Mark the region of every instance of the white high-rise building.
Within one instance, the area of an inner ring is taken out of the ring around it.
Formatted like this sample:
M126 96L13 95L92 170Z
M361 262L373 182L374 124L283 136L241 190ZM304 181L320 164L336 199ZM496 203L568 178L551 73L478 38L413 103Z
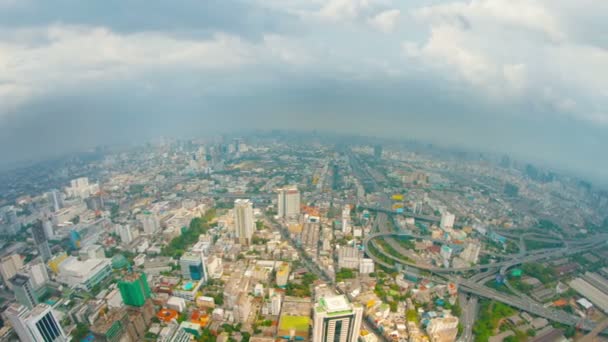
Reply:
M12 285L10 281L11 278L14 277L23 266L23 261L21 257L17 254L13 254L0 259L0 275L1 275L5 285L10 289L12 289Z
M246 244L250 244L252 236L254 231L253 210L252 202L247 199L237 199L234 203L234 220L236 237L237 237L240 243Z
M39 261L37 262L32 262L26 266L27 272L30 277L32 285L34 289L38 289L45 285L49 280L49 275L46 266L43 262Z
M296 186L289 187L277 189L278 197L277 201L278 211L278 217L284 219L297 219L300 214L300 193Z
M455 215L446 211L444 212L443 212L441 217L440 226L443 229L452 229L454 225L455 221Z
M22 305L14 303L4 313L14 330L17 334L21 342L63 342L68 340L58 320L53 313L51 306L44 304L39 304L30 311Z
M351 210L350 205L345 205L342 212L342 232L348 235L351 231L351 227L350 220Z
M141 222L143 226L143 230L145 234L149 234L151 235L157 233L160 229L160 222L156 213L148 211L144 211L142 214L138 215L138 218Z
M481 250L481 246L479 244L475 243L469 243L460 255L460 258L469 263L476 264L479 262L479 255Z
M116 225L115 229L117 234L120 238L123 244L127 244L131 243L134 239L138 237L139 234L137 229L134 228L127 224L125 225Z
M65 192L68 197L77 197L82 199L86 199L91 195L98 193L100 191L99 184L95 183L96 184L90 184L87 177L81 177L76 179L71 180L70 186L65 188Z
M271 308L270 313L273 315L279 315L281 310L282 300L281 295L279 294L274 294L271 298Z
M362 321L363 311L363 307L358 304L351 304L343 294L329 297L322 297L315 305L313 311L313 336L312 340L316 342L356 342L358 339Z

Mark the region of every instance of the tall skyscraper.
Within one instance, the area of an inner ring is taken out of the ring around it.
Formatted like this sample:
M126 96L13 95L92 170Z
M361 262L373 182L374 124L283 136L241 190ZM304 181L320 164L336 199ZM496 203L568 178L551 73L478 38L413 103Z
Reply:
M117 283L124 303L127 305L138 307L142 307L145 303L147 299L151 297L151 293L145 273L138 273L134 272L128 274Z
M0 274L2 277L4 284L10 289L12 289L12 285L9 280L16 275L19 270L23 267L23 262L21 258L18 254L13 254L0 259Z
M320 298L313 308L313 341L320 342L355 342L358 340L363 314L363 308L359 305L351 304L344 295L338 295L334 296Z
M43 226L42 221L38 220L34 224L31 229L34 241L37 247L39 254L44 261L47 261L51 259L52 255L47 236Z
M17 302L31 310L35 305L38 304L38 300L33 291L31 282L29 276L21 274L17 274L9 281L12 283L13 289Z
M252 236L254 231L253 210L252 202L247 199L236 199L234 207L234 220L236 236L241 244L250 244Z
M278 195L277 202L278 210L278 214L279 218L286 219L297 219L300 214L300 193L296 186L290 186L292 187L281 188L277 190Z
M21 342L64 342L68 340L65 334L53 312L51 307L46 304L39 304L30 311L21 304L14 303L4 312L14 330L17 334Z

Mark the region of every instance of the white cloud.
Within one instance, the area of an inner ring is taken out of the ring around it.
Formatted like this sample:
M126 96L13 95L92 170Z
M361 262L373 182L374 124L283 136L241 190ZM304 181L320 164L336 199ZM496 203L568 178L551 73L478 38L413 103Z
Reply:
M601 95L601 89L608 89L608 81L601 71L608 70L608 51L578 39L570 30L572 23L566 25L563 20L568 14L560 11L560 6L551 6L551 2L516 0L469 0L448 2L439 5L423 7L412 11L413 16L429 28L430 34L423 42L407 41L402 44L402 50L409 60L433 69L445 78L466 83L497 101L534 103L538 106L550 109L558 114L601 123L607 122L608 118L600 119L601 108L608 106L608 99ZM587 5L586 12L593 13L595 7Z
M397 25L401 12L399 9L393 9L391 10L387 10L380 13L376 15L369 20L370 24L375 28L381 31L386 33L393 32Z
M147 33L121 34L102 28L55 25L45 29L29 30L26 36L39 43L33 44L28 41L0 41L0 111L11 109L30 98L64 86L71 86L100 80L133 78L144 72L166 68L187 68L204 71L237 68L244 65L258 63L267 56L261 53L267 49L263 46L255 46L235 36L218 33L207 39L200 40L177 38L161 33Z

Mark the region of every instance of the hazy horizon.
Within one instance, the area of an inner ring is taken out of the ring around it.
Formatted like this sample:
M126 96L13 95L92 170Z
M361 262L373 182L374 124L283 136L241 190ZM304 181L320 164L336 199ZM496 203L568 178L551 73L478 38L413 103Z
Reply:
M189 138L241 131L283 129L334 131L340 133L409 139L484 152L504 153L519 159L567 170L606 184L608 161L602 157L608 142L608 21L608 3L556 0L533 1L481 0L454 1L328 0L183 1L178 7L174 2L109 1L89 5L76 1L0 0L0 164L8 165L27 160L39 160L104 144L140 143L162 135Z

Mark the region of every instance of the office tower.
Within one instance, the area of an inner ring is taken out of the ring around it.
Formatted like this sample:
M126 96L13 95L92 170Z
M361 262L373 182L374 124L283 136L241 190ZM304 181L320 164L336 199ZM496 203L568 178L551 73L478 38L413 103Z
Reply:
M13 289L17 302L31 310L35 305L38 304L38 300L33 291L31 282L29 276L21 274L16 274L10 281L12 285Z
M297 219L300 214L300 193L296 186L289 187L277 189L278 197L277 199L278 213L279 218L286 219Z
M187 252L182 255L180 259L180 264L182 275L185 279L200 280L202 279L206 281L207 279L207 272L205 263L204 258L202 253L197 253Z
M236 236L240 243L245 244L250 244L251 240L254 230L253 211L253 207L251 201L247 199L238 199L233 203L235 203L234 210L234 220Z
M143 273L130 273L117 283L124 303L127 305L138 307L142 307L145 303L147 299L151 297L151 291L149 287L146 275Z
M143 226L143 230L145 234L154 234L159 231L160 227L160 223L156 213L155 213L148 211L144 211L142 214L138 215L138 219L139 219Z
M80 249L81 245L81 237L78 231L74 229L73 228L70 232L69 236L70 240L70 244L73 250L74 249Z
M19 270L23 267L23 262L21 258L18 254L13 254L0 259L0 274L2 277L4 284L10 289L12 289L12 285L9 280L16 275Z
M313 341L324 342L357 342L362 321L363 309L359 304L351 304L344 295L336 295L329 297L322 297L315 305L313 311Z
M64 342L68 340L50 306L46 304L39 304L30 311L22 305L14 303L5 311L5 315L8 319L11 325L19 337L21 342Z
M441 216L440 227L443 229L452 229L454 225L455 219L455 215L446 211L444 212L443 212Z
M48 238L46 235L42 222L38 219L31 228L34 241L37 247L39 254L44 261L50 260L52 256L51 250L48 242Z

